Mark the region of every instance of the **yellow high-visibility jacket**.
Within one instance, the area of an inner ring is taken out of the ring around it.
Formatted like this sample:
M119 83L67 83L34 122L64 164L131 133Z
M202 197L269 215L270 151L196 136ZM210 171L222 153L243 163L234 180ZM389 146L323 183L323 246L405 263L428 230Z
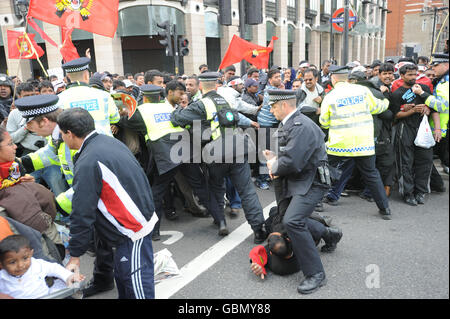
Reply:
M112 136L110 125L119 122L120 118L117 107L113 99L109 93L95 88L90 87L86 84L77 82L69 85L69 88L59 94L59 106L63 109L67 109L76 107L80 107L88 111L95 121L96 132Z
M325 96L321 106L321 113L319 121L323 128L329 129L327 145L327 153L331 155L349 157L369 156L375 154L374 129L372 114L378 114L387 110L389 103L388 99L380 100L375 98L368 88L360 85L352 84L345 82L340 82L336 84L334 89Z

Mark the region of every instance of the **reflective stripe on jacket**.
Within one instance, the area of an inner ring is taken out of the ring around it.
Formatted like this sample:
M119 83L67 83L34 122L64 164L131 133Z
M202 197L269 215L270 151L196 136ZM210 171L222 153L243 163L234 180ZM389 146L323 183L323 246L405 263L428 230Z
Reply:
M442 78L436 86L434 90L433 95L431 95L426 99L425 104L436 111L440 113L444 113L449 114L449 76L448 74Z
M321 106L321 114L319 119L320 123L324 128L329 129L329 136L327 144L327 153L336 156L348 156L352 157L361 156L369 156L375 154L374 134L374 128L372 114L378 114L387 110L389 103L388 99L380 100L374 97L370 90L362 86L339 81L331 92L325 96Z
M88 111L94 119L97 132L112 136L110 125L119 122L120 118L117 107L114 102L110 94L104 91L90 87L86 85L75 85L60 93L59 98L60 107L64 109L80 107Z
M139 111L145 124L147 129L147 133L145 137L146 140L150 139L151 141L155 141L168 134L178 132L182 132L184 128L173 126L170 120L173 109L172 105L166 101L167 102L161 103L148 103L138 106Z

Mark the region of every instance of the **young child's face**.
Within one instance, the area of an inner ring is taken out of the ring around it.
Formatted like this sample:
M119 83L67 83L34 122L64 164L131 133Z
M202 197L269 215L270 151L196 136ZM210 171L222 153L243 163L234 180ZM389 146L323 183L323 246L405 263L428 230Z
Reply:
M17 252L12 251L5 254L2 261L0 261L0 268L5 269L10 275L14 276L19 277L26 273L29 268L31 264L31 258L33 255L33 250L27 247L23 247Z

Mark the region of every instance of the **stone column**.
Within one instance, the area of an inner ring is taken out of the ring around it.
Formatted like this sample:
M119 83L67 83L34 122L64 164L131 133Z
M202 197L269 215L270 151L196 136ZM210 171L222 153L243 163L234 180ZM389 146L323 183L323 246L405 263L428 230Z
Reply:
M309 61L311 64L320 65L320 32L318 31L314 31L315 28L320 26L320 2L317 0L311 0L315 2L316 2L314 8L318 8L317 12L318 12L316 17L315 17L311 26L312 29L311 34L311 41L309 49Z
M45 41L47 58L48 64L49 69L61 67L62 60L62 56L59 50L59 47L54 46L47 41ZM54 25L43 22L43 29L46 34L59 46L63 45L62 44L61 30L59 26Z
M275 28L275 34L278 38L274 45L273 57L274 65L277 65L281 67L288 67L288 37L287 14L287 4L286 0L280 0L278 5L279 5L279 13L277 24Z
M205 64L207 55L206 44L205 21L205 16L204 7L202 1L190 1L189 9L185 14L185 35L189 42L189 55L183 57L184 61L184 74L194 74L198 73L198 69L201 64Z
M114 38L105 37L97 34L93 34L94 47L95 53L96 67L99 72L107 71L123 75L124 73L121 39L116 32Z
M305 1L298 1L298 7L299 5L298 11L299 17L298 15L298 20L294 35L293 52L293 68L297 68L299 62L305 59Z
M322 55L322 61L320 61L320 66L322 62L323 61L329 59L330 51L330 33L328 32L322 32L322 51L321 49ZM318 64L317 66L319 66Z

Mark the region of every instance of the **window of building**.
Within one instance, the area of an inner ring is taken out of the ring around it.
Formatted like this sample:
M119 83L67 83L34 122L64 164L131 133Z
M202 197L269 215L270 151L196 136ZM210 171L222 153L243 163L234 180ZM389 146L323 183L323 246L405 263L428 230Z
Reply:
M277 17L278 12L277 8L278 4L276 1L277 0L266 0L266 7L265 12L266 10L266 16L269 17L276 19Z
M422 21L422 32L426 31L427 21L428 20L424 19Z
M296 17L298 16L297 5L298 1L296 0L289 0L287 4L287 16L288 20L295 21L297 21L298 18Z

